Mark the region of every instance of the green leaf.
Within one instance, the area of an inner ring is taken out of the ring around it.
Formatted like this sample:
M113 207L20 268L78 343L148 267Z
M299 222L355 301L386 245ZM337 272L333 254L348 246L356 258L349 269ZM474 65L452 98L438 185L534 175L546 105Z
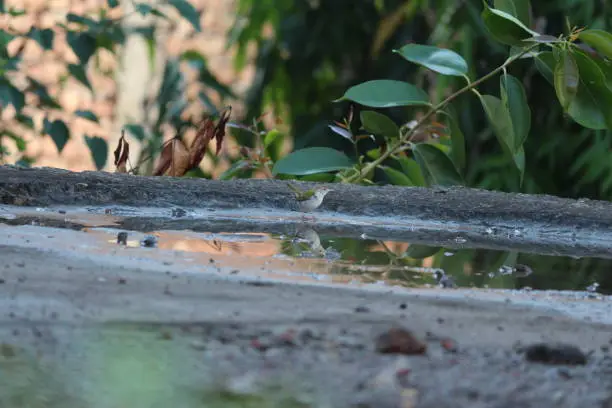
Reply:
M451 144L451 159L457 170L461 172L465 169L466 159L466 148L464 135L459 125L457 117L454 113L447 116L446 121L447 128L450 130Z
M390 167L381 165L380 168L382 169L389 180L393 185L406 186L414 186L410 178L400 171Z
M77 110L75 113L76 116L95 122L99 122L98 118L94 113L89 110Z
M410 244L407 250L404 254L405 257L416 259L422 259L430 257L434 255L440 251L441 247L434 247L414 244Z
M522 23L527 27L531 27L531 7L530 0L494 0L494 8L501 11L505 12L515 17Z
M399 136L399 128L388 116L374 111L362 111L360 114L360 119L365 130L374 134L381 135L391 139L397 139Z
M271 129L265 136L263 142L264 148L267 148L277 140L277 139L282 138L283 134L277 130L275 129Z
M196 31L201 32L202 30L200 23L200 16L196 9L186 0L168 0L168 3L174 7L180 14L184 18L191 23Z
M53 49L54 33L52 29L39 29L33 27L29 33L29 37L38 43L45 50L49 50Z
M569 109L568 113L576 122L585 127L593 129L612 129L612 90L608 88L606 79L602 71L589 55L577 49L573 49L572 54L578 66L580 78L580 82L577 93Z
M54 142L60 154L68 141L70 137L70 132L67 126L64 122L60 120L56 120L52 122L45 118L43 122L43 127L44 133L50 136Z
M231 167L222 173L219 177L220 180L228 180L232 179L236 176L241 172L245 170L250 168L250 163L245 160L240 160L234 163L233 163Z
M431 70L444 75L461 76L468 74L468 67L466 62L460 55L453 51L446 49L430 46L415 44L409 44L394 52L398 53L404 58L409 61L426 67Z
M420 89L406 82L391 80L373 80L359 84L348 89L345 95L336 101L349 100L360 104L366 106L378 108L385 108L403 106L412 106L417 105L424 106L429 105L428 97L426 93Z
M504 44L514 46L525 46L524 40L540 34L531 30L515 17L503 11L492 8L483 0L484 8L481 16L485 26L490 35L497 41Z
M17 112L22 112L21 111L25 105L25 97L24 93L17 88L5 77L0 77L0 103L3 107L8 105L12 105Z
M134 5L137 12L143 16L146 16L154 10L154 8L150 5L146 3L135 3Z
M49 107L55 109L61 109L61 107L57 101L49 94L46 87L41 83L30 77L27 77L30 83L29 90L38 96L41 106Z
M114 8L119 6L119 1L117 0L107 0L107 4L109 8Z
M423 187L427 185L426 184L421 168L417 162L413 159L403 156L397 158L398 163L399 162L403 172L411 181L415 186Z
M14 141L15 145L19 152L24 152L26 149L26 143L24 139L11 131L5 129L2 133L3 136L7 136Z
M501 77L500 85L502 100L505 104L508 110L513 132L513 139L514 143L511 151L516 152L523 145L529 134L531 126L531 113L524 88L521 81L510 75L506 74Z
M73 64L69 64L68 69L71 75L80 82L92 91L93 91L93 89L88 79L85 71L85 67L83 65Z
M550 84L554 86L554 73L556 61L552 52L546 51L538 54L535 58L535 63L536 67L540 73Z
M97 21L85 16L79 15L73 13L69 13L66 18L68 22L80 24L86 27L91 30L100 30L101 25L99 21Z
M95 38L88 33L81 33L70 31L67 34L67 39L68 43L77 57L82 65L86 65L92 55L95 53L97 44Z
M97 170L101 170L106 164L107 159L108 155L108 145L106 141L102 138L97 136L92 137L85 135L85 140L95 164Z
M34 123L33 119L29 116L25 115L22 113L18 113L15 117L16 120L21 124L26 127L30 129L34 129Z
M0 50L1 50L5 53L5 57L9 56L6 53L6 48L11 41L16 37L4 30L0 29Z
M511 154L514 149L514 137L512 125L509 112L506 106L501 99L491 95L481 95L480 99L486 114L501 146L509 153Z
M141 142L145 140L146 138L146 133L144 127L140 125L134 124L128 124L124 126L125 130L134 136L137 140Z
M273 174L307 175L317 173L341 170L352 167L354 163L343 153L331 148L323 147L312 147L298 150L297 150L284 157L275 163L273 170Z
M568 49L562 49L560 55L560 57L555 66L554 73L554 85L557 97L564 111L567 112L578 91L579 83L580 82L578 67L572 55Z
M414 146L412 151L417 162L421 168L425 179L429 185L439 185L446 186L463 184L463 180L455 168L452 162L446 154L433 145L425 143L419 143Z
M578 38L589 45L596 49L600 53L608 58L612 59L612 33L607 32L603 30L595 29L590 29L582 31L578 34Z

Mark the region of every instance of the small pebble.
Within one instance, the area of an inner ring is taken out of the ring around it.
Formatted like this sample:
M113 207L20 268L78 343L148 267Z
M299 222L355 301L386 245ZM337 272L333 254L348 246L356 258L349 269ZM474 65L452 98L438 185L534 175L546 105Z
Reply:
M156 237L152 235L148 235L141 241L141 245L144 247L150 247L148 248L155 247L156 247L157 243L157 237Z
M117 235L117 244L122 245L127 245L128 232L119 232Z
M552 344L538 343L525 347L525 356L527 361L546 364L561 365L585 365L587 361L586 355L576 346L565 344Z
M408 330L401 328L391 328L379 336L376 341L376 351L383 354L403 354L407 355L424 354L427 348L426 344L419 340Z

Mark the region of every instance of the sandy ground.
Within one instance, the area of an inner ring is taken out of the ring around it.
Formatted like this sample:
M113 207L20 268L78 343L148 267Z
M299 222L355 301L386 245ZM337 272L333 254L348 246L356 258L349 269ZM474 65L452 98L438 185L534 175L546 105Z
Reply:
M24 348L31 356L37 354L60 369L62 389L75 401L73 406L115 406L126 394L101 374L113 360L119 367L127 354L133 358L132 374L126 380L129 398L136 398L134 406L146 406L152 392L160 400L191 406L457 407L608 407L612 402L612 358L606 353L612 337L611 326L572 318L551 309L525 305L511 299L504 302L462 298L449 298L438 292L301 285L228 274L222 265L202 265L198 272L185 271L179 262L144 260L53 249L52 243L41 248L40 242L62 239L59 229L38 228L39 241L31 235L37 227L8 227L0 229L1 324L0 328L3 344ZM589 356L586 365L551 365L528 362L521 350L536 342L574 344ZM424 355L382 354L376 350L377 337L395 326L408 329L428 347ZM166 380L163 387L145 391L134 376L142 375L151 357ZM205 394L207 402L184 400L194 388ZM37 385L37 393L57 394L57 390ZM239 401L254 401L256 405L232 405ZM0 371L12 372L0 360ZM100 395L115 402L105 405Z

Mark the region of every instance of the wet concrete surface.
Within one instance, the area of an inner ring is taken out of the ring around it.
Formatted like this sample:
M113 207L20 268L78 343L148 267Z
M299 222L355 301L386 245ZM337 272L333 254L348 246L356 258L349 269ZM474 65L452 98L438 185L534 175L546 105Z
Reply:
M137 231L179 229L171 210L179 205L196 208L176 192L184 181L167 180L169 190L154 193L166 196L163 206L149 195L139 193L132 179L131 206L136 198L159 204L157 217L139 217L136 207L131 220L154 220L156 223L138 227L136 221L126 225L129 218L124 202L104 217L98 215L116 197L103 181L124 179L125 176L83 174L101 182L99 193L88 191L70 198L79 175L52 170L46 179L42 170L23 172L6 168L9 178L0 179L0 195L5 217L0 219L0 406L112 407L111 406L160 407L172 404L186 407L612 407L612 357L609 355L612 340L610 296L587 296L581 292L409 288L391 285L316 279L320 271L311 265L326 265L326 261L308 264L306 261L269 257L263 263L235 251L195 252L164 246L162 235L155 249L130 244ZM599 225L592 220L608 203L581 204L543 198L569 210L570 218L550 218L543 235L537 227L533 240L556 230L570 238L579 224L579 233L590 236L589 241L560 241L551 252L598 253L602 258L610 251L600 240L605 237L606 218ZM259 207L263 201L248 205L249 190L244 190L234 209L225 201L225 215L277 226L277 233L290 233L288 225L300 218L288 208L273 209L285 201L281 186L266 182L262 186L279 192L272 196L269 213ZM541 364L527 360L525 350L538 342L551 346L559 342L579 347L586 364ZM376 348L381 333L403 326L427 346L424 355L381 354ZM338 197L315 216L314 224L341 229L340 212L353 204L343 204ZM214 234L223 232L243 233L245 241L251 231L236 227L235 231L204 220L214 219L222 209L191 217L197 228ZM108 240L105 227L130 230L127 246ZM35 207L24 207L21 215L7 216L21 193L25 203L42 206L38 212ZM349 211L343 217L375 227L372 215ZM457 228L478 220L445 220L450 244ZM510 220L512 213L499 220L497 225L527 228L527 219ZM70 205L91 205L95 210L70 216ZM396 231L410 232L412 221L386 231L394 239ZM35 212L59 214L56 225ZM55 184L46 190L36 183L54 178ZM38 175L30 186L22 174ZM420 207L420 214L444 210ZM546 253L552 249L544 243L536 250ZM511 198L515 209L521 206L521 198ZM523 242L518 237L503 238L512 242ZM45 206L52 204L65 206L65 210ZM428 218L423 223L428 227L436 221ZM372 192L365 200L376 200ZM361 189L349 186L356 195ZM176 201L168 199L175 190Z

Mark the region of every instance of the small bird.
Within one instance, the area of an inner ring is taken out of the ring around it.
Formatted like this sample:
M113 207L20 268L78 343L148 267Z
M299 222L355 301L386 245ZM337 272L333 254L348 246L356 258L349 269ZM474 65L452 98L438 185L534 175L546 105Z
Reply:
M322 203L326 195L332 190L327 187L322 187L309 190L305 191L302 191L290 183L287 184L295 194L295 198L297 202L298 207L301 212L311 212L317 209Z

